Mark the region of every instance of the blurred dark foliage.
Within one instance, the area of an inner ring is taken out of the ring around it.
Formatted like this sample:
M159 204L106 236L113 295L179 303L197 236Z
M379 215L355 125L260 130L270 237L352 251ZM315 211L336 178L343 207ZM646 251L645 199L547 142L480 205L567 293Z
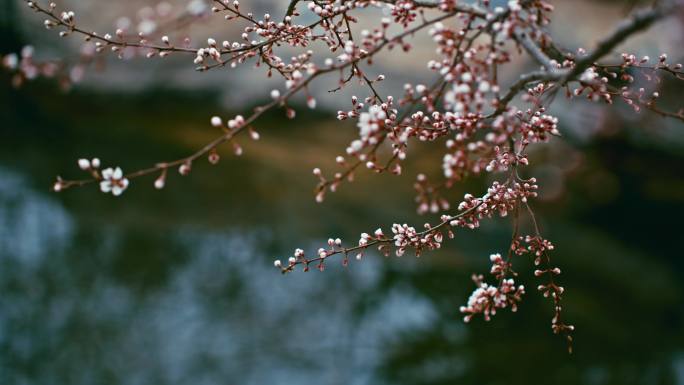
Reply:
M18 17L17 8L17 2L5 0L0 5L0 53L18 52L22 46L22 41L16 21Z

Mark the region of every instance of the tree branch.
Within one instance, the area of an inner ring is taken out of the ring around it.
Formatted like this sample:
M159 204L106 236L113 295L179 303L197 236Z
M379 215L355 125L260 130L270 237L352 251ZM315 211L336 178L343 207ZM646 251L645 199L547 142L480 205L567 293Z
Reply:
M536 42L532 40L528 33L524 31L516 30L514 33L514 37L517 42L527 51L529 55L545 68L547 71L551 72L558 71L557 67L552 61L541 49Z
M532 58L545 68L545 70L532 72L520 76L519 80L512 85L506 95L500 99L497 110L488 117L496 116L505 111L507 104L530 83L536 81L560 81L561 85L573 80L591 66L599 59L610 52L617 46L632 35L646 29L658 20L670 14L682 6L678 4L671 4L667 6L658 6L637 11L629 18L620 23L611 33L599 41L598 46L589 54L576 61L574 67L570 69L560 70L554 65L549 57L544 53L536 42L530 38L529 33L522 31L515 31L513 36Z
M607 36L600 40L597 47L589 54L576 61L575 65L564 77L562 82L566 83L579 75L587 68L591 66L599 59L611 51L631 35L646 29L651 26L654 22L670 14L681 6L682 5L659 6L652 8L640 10L636 12L629 18L620 23L615 30Z

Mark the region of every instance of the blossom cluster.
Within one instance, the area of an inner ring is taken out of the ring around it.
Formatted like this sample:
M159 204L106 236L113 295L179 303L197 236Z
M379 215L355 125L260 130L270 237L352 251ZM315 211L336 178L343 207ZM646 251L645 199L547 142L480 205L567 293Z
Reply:
M486 321L491 320L491 316L495 315L498 309L510 307L511 311L515 312L520 301L525 293L525 289L523 285L516 286L514 279L502 279L500 285L491 285L484 282L482 275L476 275L472 277L477 287L470 296L466 305L460 307L460 312L465 314L464 321L469 322L475 314L482 314Z

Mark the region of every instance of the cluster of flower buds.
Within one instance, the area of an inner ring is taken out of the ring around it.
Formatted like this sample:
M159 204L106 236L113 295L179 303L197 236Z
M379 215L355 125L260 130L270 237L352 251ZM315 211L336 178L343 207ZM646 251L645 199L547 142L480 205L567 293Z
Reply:
M409 226L406 224L401 225L397 224L393 224L392 228L394 243L395 248L396 246L396 256L402 256L408 248L415 250L416 256L420 256L423 250L432 250L439 249L443 240L443 234L439 231L429 231L426 233L418 233L414 227ZM430 230L430 225L426 223L426 228Z
M554 245L548 240L538 235L534 236L528 235L524 237L524 241L527 245L524 249L529 253L535 256L535 265L539 265L541 262L541 257L546 253L554 250ZM521 240L523 239L521 236Z
M94 180L99 182L100 190L104 193L110 193L115 196L120 196L126 190L129 185L129 181L124 174L120 167L110 167L100 171L101 163L99 158L88 159L82 158L77 161L78 167L83 171L89 173ZM65 181L58 177L53 186L54 192L59 192L67 188L77 185L82 185L89 181Z
M517 207L520 202L525 203L529 197L536 197L538 186L535 178L531 178L529 181L519 182L516 181L509 185L499 183L498 181L493 182L483 200L483 203L479 211L482 215L487 216L498 215L502 217L507 217L508 213Z
M445 236L451 239L454 235L452 227L459 227L476 228L471 223L480 219L483 215L477 211L484 201L480 198L474 198L468 195L460 206L464 208L459 214L452 216L443 214L440 218L441 222L435 225L428 223L423 224L424 231L419 231L407 224L392 224L392 237L387 237L380 227L371 234L362 232L357 246L349 247L343 247L340 240L328 240L329 249L318 249L318 257L311 259L305 259L302 249L297 249L295 257L299 255L303 258L296 258L288 265L284 267L280 260L275 261L276 267L280 268L285 272L290 272L298 264L304 264L304 270L308 272L308 265L313 262L321 262L332 255L344 254L343 264L347 265L348 261L347 257L351 252L356 253L356 259L360 260L367 249L372 246L377 246L379 251L387 257L394 248L394 255L403 256L408 250L412 250L417 257L424 251L430 251L440 248Z
M416 20L417 15L416 11L418 7L413 0L397 0L391 7L391 15L395 24L399 24L406 28L410 24Z
M683 65L679 63L672 64L668 62L668 55L664 53L660 55L656 61L647 56L640 57L630 53L621 53L622 63L618 64L595 64L584 71L579 79L580 86L573 91L572 96L584 95L591 101L604 101L611 104L616 100L621 100L635 112L639 112L644 108L663 116L674 118L684 121L684 105L676 111L669 111L659 107L657 103L660 96L659 90L665 76L671 76L680 80L684 79Z
M359 129L359 139L354 140L346 150L349 155L360 153L365 146L377 144L378 139L377 136L380 131L384 128L387 117L387 108L379 105L371 105L367 112L362 112L359 116L357 125Z
M470 296L466 305L460 307L460 312L464 314L464 321L469 322L476 314L482 314L486 321L490 321L492 316L496 314L497 309L503 309L509 307L513 312L517 311L517 307L522 298L525 293L525 289L523 285L516 285L513 279L502 279L499 285L491 285L485 282L482 275L474 275L473 280L477 287Z
M533 274L538 277L547 277L548 281L546 283L538 285L537 289L545 298L549 298L553 301L554 313L551 322L552 331L556 334L564 334L568 340L570 352L571 350L572 335L570 335L574 329L573 325L567 324L562 321L562 307L561 305L562 297L565 291L564 287L559 285L555 281L555 276L561 274L561 270L557 267L552 267L550 264L550 259L547 253L544 253L545 260L547 267L542 269L536 269Z
M519 128L518 128L525 143L530 142L534 143L539 142L545 142L549 140L549 135L561 135L557 128L558 120L556 117L546 114L544 114L545 108L540 108L540 109L530 114L529 119L523 120ZM518 111L518 116L522 117L525 115L520 111Z
M528 165L529 163L527 155L521 155L513 152L509 150L503 150L497 145L494 149L494 159L487 165L486 170L489 172L496 172L507 171L509 167L514 166L520 164L524 165Z
M503 279L510 270L510 263L505 261L500 254L491 254L490 259L492 266L489 272L496 277L495 278L499 279Z
M209 38L207 43L209 47L203 48L205 47L197 49L197 54L194 60L194 64L199 65L204 63L206 58L210 58L217 63L221 64L223 62L221 58L221 52L217 47L217 43L213 38Z
M267 13L260 17L244 9L237 0L214 0L210 9L204 0L191 0L184 12L176 12L166 3L140 10L137 24L126 17L118 20L113 33L99 33L77 24L74 12L27 0L28 7L45 18L44 27L57 30L61 36L80 35L86 41L78 63L37 63L29 46L19 55L2 56L2 66L12 71L15 85L36 77L61 75L71 83L81 78L89 63L108 51L122 58L187 55L199 71L234 67L249 63L280 79L282 85L270 92L270 100L245 117L239 115L226 121L216 115L210 121L221 135L191 155L126 174L118 167L100 171L100 160L79 159L79 167L90 174L91 179L70 181L57 178L55 191L96 181L103 192L119 195L129 186L128 178L155 175L154 188L163 189L169 168L188 176L195 161L206 156L211 164L219 163L218 146L229 144L238 156L243 152L235 137L247 132L254 141L260 137L253 124L265 111L281 107L289 119L295 117L292 99L301 94L309 108L317 107L311 84L326 73L337 77L337 91L358 79L366 94L352 97L350 110L336 112L338 120L355 120L358 135L335 160L340 169L327 179L318 167L313 172L318 181L316 200L322 202L327 191L335 192L343 181L352 181L359 168L401 175L403 164L415 142L447 144L434 168L439 174L439 182L429 182L425 172L418 175L415 184L418 213L441 214L439 223L420 230L406 224L393 224L391 237L379 230L362 234L357 245L345 247L340 239L331 239L309 259L300 248L285 263L278 259L273 264L288 273L301 264L306 272L312 262L322 271L327 260L335 254L360 258L372 246L385 255L401 255L410 250L416 254L440 248L445 237L453 237L454 228L476 229L484 218L512 216L516 229L507 258L493 254L491 272L500 282L493 287L475 276L477 288L462 311L468 321L477 313L488 319L500 308L515 308L525 290L511 280L511 255L534 255L538 275L550 277L539 289L555 301L554 332L568 334L573 327L560 322L562 288L552 281L561 270L551 265L548 253L554 246L538 234L521 238L517 233L520 207L525 207L534 216L528 202L538 190L536 178L521 179L517 166L528 164L528 148L559 135L559 120L546 112L557 91L566 88L568 98L583 96L610 104L619 99L637 111L645 108L661 115L684 120L684 109L673 113L660 108L662 77L684 78L681 64L670 64L665 53L655 60L626 53L618 64L602 64L600 60L628 36L667 14L657 5L648 17L631 17L593 51L563 52L561 62L547 56L548 48L555 48L547 26L553 7L544 1L510 0L506 2L441 0L432 1L400 0L308 1L305 6L294 0L282 19ZM382 94L383 74L370 75L370 68L379 54L391 50L409 52L413 49L410 38L422 32L430 35L435 54L425 64L434 81L405 85L401 98ZM190 38L179 35L184 23L166 22L190 15L190 19L220 14L238 34L224 40L210 38L200 46L192 46ZM465 178L484 173L508 173L508 179L493 182L483 197L466 194L461 202L450 202L445 191ZM502 70L517 56L516 47L540 65L541 70L522 74L511 85L503 82ZM384 7L385 17L377 19L375 27L354 32L358 14L368 7ZM455 206L459 209L456 215L443 214ZM517 107L517 96L527 107Z

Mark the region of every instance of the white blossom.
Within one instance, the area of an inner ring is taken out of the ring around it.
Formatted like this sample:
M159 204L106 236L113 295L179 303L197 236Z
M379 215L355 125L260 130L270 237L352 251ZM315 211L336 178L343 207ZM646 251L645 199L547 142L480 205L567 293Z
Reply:
M361 113L359 117L358 125L359 129L359 134L362 139L366 139L372 134L378 131L381 123L385 120L387 116L385 112L379 105L374 105L369 108L368 112Z
M118 196L122 194L124 190L128 187L129 183L128 179L124 177L123 173L120 167L116 167L115 169L109 168L102 171L102 180L100 183L100 188L102 192L107 193L111 192L114 196Z

